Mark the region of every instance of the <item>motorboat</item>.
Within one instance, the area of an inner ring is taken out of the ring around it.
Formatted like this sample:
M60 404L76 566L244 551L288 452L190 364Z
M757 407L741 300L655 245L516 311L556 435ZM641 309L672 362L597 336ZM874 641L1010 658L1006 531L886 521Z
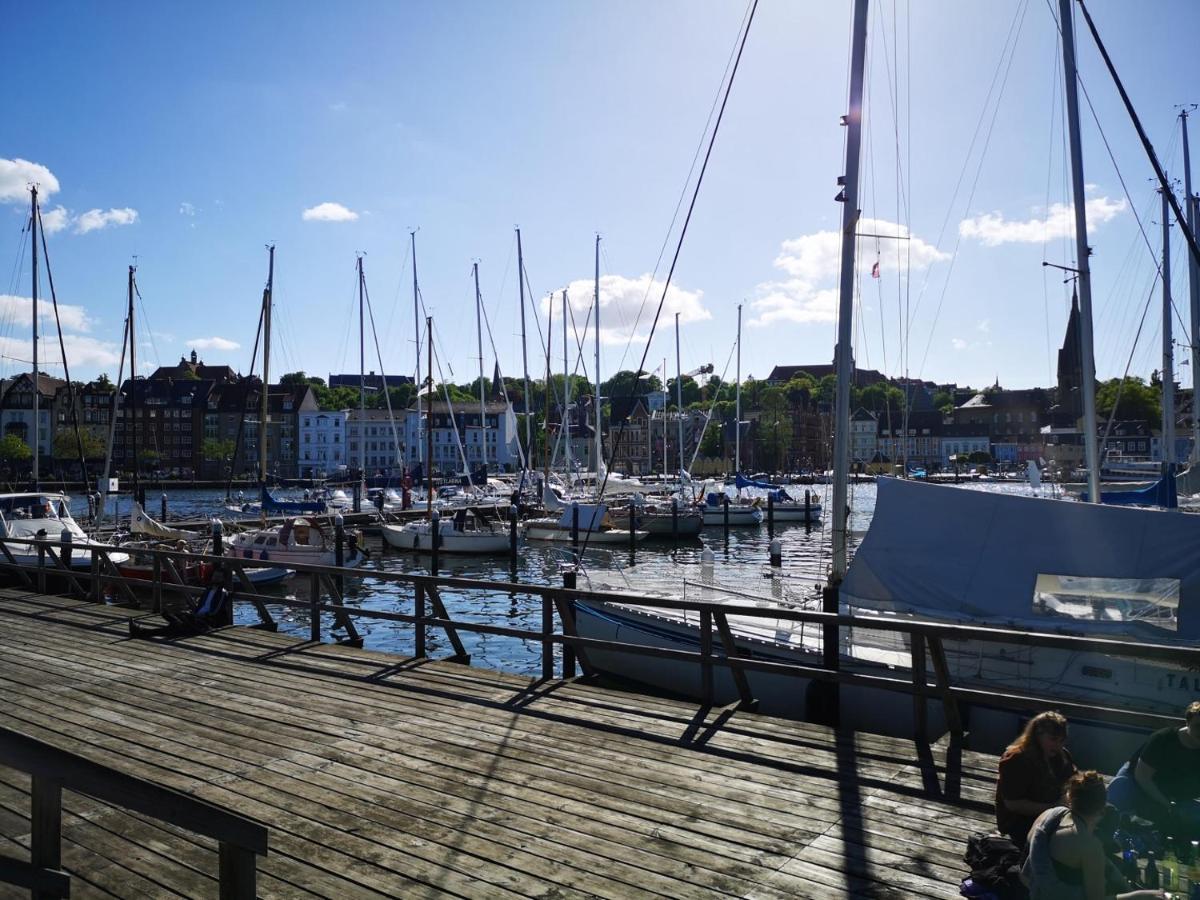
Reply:
M481 518L465 508L460 510L452 517L439 519L437 532L439 552L477 554L497 554L510 552L510 536L508 530ZM390 547L401 550L414 551L431 551L435 525L429 519L399 525L383 525L381 529L383 538Z
M758 526L763 522L764 514L758 499L750 501L730 498L722 492L707 492L701 508L704 526L723 526L727 520L730 527L747 527Z
M0 540L17 563L24 565L37 565L39 560L38 548L27 544L6 542L3 538L44 541L57 551L61 545L64 532L70 534L71 552L71 568L76 569L90 569L92 554L87 548L98 546L112 549L113 545L90 539L72 517L70 511L70 502L65 493L29 492L0 494ZM128 562L128 554L110 549L106 557L116 566Z
M275 566L309 565L336 566L336 552L333 535L322 524L303 518L286 519L282 524L243 532L233 536L230 541L231 553L246 560L255 560ZM356 566L361 562L363 554L357 541L347 541L342 564L347 567Z

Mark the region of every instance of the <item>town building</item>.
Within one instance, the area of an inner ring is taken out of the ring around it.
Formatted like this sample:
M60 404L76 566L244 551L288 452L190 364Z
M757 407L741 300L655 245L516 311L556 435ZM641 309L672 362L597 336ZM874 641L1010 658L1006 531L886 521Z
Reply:
M480 409L478 403L455 408L443 401L434 401L432 405L432 419L433 467L436 472L461 473L465 454L468 469L473 471L486 462L489 471L515 471L520 465L516 418L507 404L502 402L489 402L484 406L482 428ZM426 404L422 402L419 406L410 407L405 414L401 448L411 460L424 459L426 443ZM352 420L350 440L354 441ZM382 411L386 421L386 411Z
M55 424L58 420L59 391L66 386L66 381L41 373L37 379L38 415L35 427L33 410L35 385L32 373L22 373L7 382L0 403L0 428L5 436L14 435L31 448L36 447L41 459L52 457Z
M357 470L361 468L368 477L379 475L388 476L401 475L406 460L405 417L399 410L392 414L386 409L350 409L344 419L345 463L349 468Z
M940 442L941 454L940 464L943 469L953 469L956 464L961 468L964 463L971 462L974 456L975 461L984 463L991 462L991 440L985 427L973 425L959 425L951 423L943 424Z
M610 449L613 470L629 475L647 474L651 471L650 464L650 413L642 398L637 397L629 399L614 399L611 403L611 413L608 437L605 443Z
M906 414L903 410L892 409L880 415L877 427L878 453L898 464L906 464L911 468L939 469L942 464L942 449L943 417L939 411L911 411Z
M364 375L358 373L348 374L329 374L328 387L332 388L343 387L349 387L356 390L363 386L369 391L376 392L381 390L385 384L389 388L396 388L406 384L414 384L414 377L406 375L378 375L373 370Z
M306 410L300 414L299 431L299 454L298 465L300 478L327 477L348 468L350 463L347 457L346 426L349 410Z
M773 386L782 386L798 375L807 374L818 381L828 376L836 376L836 365L832 363L822 363L807 365L779 365L774 367L766 379L767 383ZM890 380L882 373L875 370L854 367L853 383L861 387L884 382Z
M851 419L850 434L851 438L850 442L851 462L853 468L861 472L871 461L878 451L878 419L875 413L859 407L852 415Z

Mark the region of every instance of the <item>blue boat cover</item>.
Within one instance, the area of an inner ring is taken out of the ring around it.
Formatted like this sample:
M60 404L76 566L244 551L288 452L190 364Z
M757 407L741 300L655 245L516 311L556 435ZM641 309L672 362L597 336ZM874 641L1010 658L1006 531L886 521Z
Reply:
M283 501L274 499L267 488L263 486L261 494L263 512L273 512L287 514L325 514L327 505L322 501Z
M735 474L735 485L739 490L750 487L755 488L771 490L777 487L769 482L762 482L749 479L745 477L740 473Z
M1142 489L1118 491L1101 491L1100 498L1102 504L1117 505L1156 506L1168 509L1178 509L1178 494L1174 466L1170 466L1169 472L1152 485ZM1080 497L1086 502L1089 498L1086 492Z

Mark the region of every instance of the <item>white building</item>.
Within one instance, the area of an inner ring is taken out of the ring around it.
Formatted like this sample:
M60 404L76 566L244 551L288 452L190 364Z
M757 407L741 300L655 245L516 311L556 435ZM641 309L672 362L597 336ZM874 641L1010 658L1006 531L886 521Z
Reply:
M346 423L349 410L305 411L300 414L299 430L298 469L301 477L322 477L331 475L348 465L346 437Z
M366 475L400 475L406 457L405 420L403 411L396 411L394 425L387 409L349 410L346 421L347 465L353 469L363 465Z
M462 473L464 452L469 468L474 469L486 461L489 471L513 471L520 466L516 417L504 402L488 402L484 408L484 425L480 428L480 412L478 404L466 405L462 408L454 408L442 401L432 403L432 430L433 469L446 473ZM425 406L423 402L419 408L413 407L406 411L402 445L411 449L408 454L410 465L426 455Z
M991 454L991 445L990 438L986 435L954 434L946 434L941 437L941 460L943 468L949 470L953 468L952 458L957 457L960 465L973 453Z
M850 431L851 441L851 459L852 463L864 465L869 464L876 454L878 447L878 422L875 414L861 407L852 414Z

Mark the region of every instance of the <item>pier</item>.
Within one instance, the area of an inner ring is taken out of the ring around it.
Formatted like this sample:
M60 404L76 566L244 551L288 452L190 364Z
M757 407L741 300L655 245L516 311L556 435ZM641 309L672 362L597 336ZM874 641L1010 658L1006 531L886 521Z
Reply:
M0 725L151 784L177 790L267 829L269 849L256 859L259 896L537 896L956 897L966 835L990 827L995 759L964 751L948 780L944 748L602 688L585 681L528 680L453 662L413 659L236 626L172 642L128 638L129 610L14 587L0 592ZM219 868L215 841L67 790L63 795L61 868L75 897L174 892L184 896L217 896ZM29 779L21 771L0 768L0 820L4 857L30 858Z

